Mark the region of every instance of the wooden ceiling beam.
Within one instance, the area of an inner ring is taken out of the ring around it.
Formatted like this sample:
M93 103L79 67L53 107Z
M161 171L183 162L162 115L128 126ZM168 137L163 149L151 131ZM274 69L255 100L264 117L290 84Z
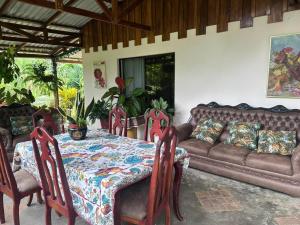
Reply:
M43 40L37 36L34 35L28 32L18 28L15 26L1 22L0 21L0 25L7 28L8 29L13 31L17 33L27 37L33 40L34 40L39 43L43 43Z
M110 20L105 16L89 11L73 7L65 7L64 6L63 11L69 13L86 17L100 21L102 21L108 23L115 24L135 29L139 29L147 31L151 31L151 27L147 25L140 24L134 23L127 21L122 21L118 23L113 22L115 21ZM53 2L37 0L19 0L20 2L24 2L30 4L42 7L50 8L51 9L55 9L55 3ZM132 6L138 5L137 2L141 3L144 0L134 0L135 4L131 5L130 9L135 7ZM123 11L128 10L126 7Z
M2 15L4 13L7 8L9 8L14 1L12 0L6 0L2 5L0 9L0 15Z
M37 31L41 31L41 28L39 27L27 25L11 23L5 22L1 22L0 20L0 24L3 26L12 26L16 28L28 30ZM48 33L58 34L65 35L75 35L80 33L68 32L70 31L64 31L53 29L45 28Z
M46 21L43 26L46 27L50 25L52 23L53 23L56 18L62 14L62 11L59 11L57 12ZM65 4L65 7L68 7L72 5L77 1L79 0L70 0L69 2Z
M82 47L79 44L73 43L60 42L53 40L49 40L41 43L40 44L54 45L58 46L75 47ZM37 42L29 38L24 38L14 37L4 36L3 34L2 39L3 40L8 41L21 42L32 43L36 44Z
M103 0L95 0L96 2L100 7L103 11L105 15L106 15L108 19L112 20L113 16L112 17L112 13L104 2Z
M46 54L29 54L20 53L16 54L16 57L23 58L52 58L52 55Z
M44 24L45 23L40 21L29 19L19 18L7 15L2 15L0 19L1 20L15 21L28 23L35 24L38 26L43 26ZM55 26L62 29L66 29L80 31L81 28L76 27L67 25L64 25L52 23L52 24L50 25Z

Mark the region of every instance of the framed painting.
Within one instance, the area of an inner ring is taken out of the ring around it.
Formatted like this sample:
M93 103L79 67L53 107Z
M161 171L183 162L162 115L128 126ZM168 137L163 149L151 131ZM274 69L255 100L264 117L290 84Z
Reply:
M271 37L271 45L269 67L267 95L269 97L294 98L300 98L300 34L292 34L288 35L277 36Z
M93 64L93 68L94 78L95 88L99 88L98 89L102 88L106 88L106 66L104 61L100 61L102 62L94 62Z

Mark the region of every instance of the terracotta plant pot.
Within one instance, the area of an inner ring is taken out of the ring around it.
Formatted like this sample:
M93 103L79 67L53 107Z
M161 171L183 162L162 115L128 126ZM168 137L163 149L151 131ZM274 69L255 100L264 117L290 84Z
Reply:
M84 127L80 127L76 124L70 124L68 127L68 132L70 136L73 140L82 140L86 138L87 131L87 127L86 126Z
M100 124L102 129L109 129L109 120L107 119L100 119Z

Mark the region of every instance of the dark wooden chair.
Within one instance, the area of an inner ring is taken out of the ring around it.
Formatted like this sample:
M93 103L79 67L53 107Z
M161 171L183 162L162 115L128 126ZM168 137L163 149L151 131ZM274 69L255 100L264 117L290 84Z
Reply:
M41 189L38 183L33 176L26 171L21 169L13 173L13 172L8 159L7 154L2 141L1 136L0 137L0 220L2 224L5 223L5 217L3 201L3 193L9 197L13 200L13 217L15 225L20 225L19 212L19 206L22 199L29 196L29 200L27 205L29 206L31 205L34 193L37 193L37 198L39 203L42 203L41 194Z
M119 206L120 217L121 221L139 225L153 225L157 217L164 211L166 212L165 221L165 225L170 225L171 217L170 201L171 199L171 187L173 175L173 166L174 162L177 138L175 132L175 128L166 127L157 145L155 157L151 179L147 179L128 187L121 191L119 198L120 205Z
M54 119L53 117L55 114L60 115L58 111L55 109L48 110L42 109L41 109L37 111L32 115L33 125L34 127L38 127L39 126L45 128L51 135L55 135L60 133L64 133L64 127L63 123L61 124L57 124ZM41 124L37 123L42 119L42 123Z
M170 125L170 117L163 112L159 110L151 109L147 115L146 114L145 121L144 140L147 141L148 141L148 137L150 137L150 141L153 142L154 142L155 136L161 137L163 133L165 127L171 126ZM151 126L151 128L149 128L150 124L150 122L152 123ZM164 122L164 124L162 127L162 122Z
M122 136L127 137L127 114L123 109L122 107L116 106L109 112L109 133L116 135L118 129L118 135Z
M62 215L68 218L68 225L74 225L77 215L74 209L71 195L62 160L57 141L54 137L50 136L47 131L43 128L38 127L34 129L31 135L33 145L34 153L37 164L38 170L40 175L44 196L46 208L46 225L51 225L51 210L53 209L60 215ZM53 146L53 151L50 150L50 146ZM51 154L54 153L55 157Z

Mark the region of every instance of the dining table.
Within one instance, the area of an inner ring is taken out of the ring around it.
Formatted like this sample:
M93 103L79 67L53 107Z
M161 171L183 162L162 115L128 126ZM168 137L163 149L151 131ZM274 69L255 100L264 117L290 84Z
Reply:
M74 209L78 215L90 224L95 225L107 225L120 224L120 214L118 210L120 191L125 188L146 178L151 176L153 163L156 150L156 144L151 142L114 135L113 135L102 129L96 130L89 130L86 139L77 141L73 140L68 133L61 134L54 136L57 139L72 197ZM33 142L29 141L17 144L15 150L13 167L24 169L34 176L40 182L39 174L35 160L32 143ZM188 165L188 152L184 149L177 146L176 150L174 168L173 201L174 211L178 219L182 220L179 204L179 193L183 170L184 167Z

